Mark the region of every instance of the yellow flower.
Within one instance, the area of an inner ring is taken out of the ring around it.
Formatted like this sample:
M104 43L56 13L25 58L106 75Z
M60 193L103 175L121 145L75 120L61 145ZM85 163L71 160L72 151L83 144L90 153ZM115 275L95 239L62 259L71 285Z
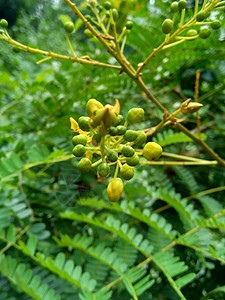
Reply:
M71 117L70 118L71 128L73 132L75 132L79 135L84 135L87 139L88 145L91 142L92 138L91 136L90 138L89 132L84 131L79 128L79 124Z

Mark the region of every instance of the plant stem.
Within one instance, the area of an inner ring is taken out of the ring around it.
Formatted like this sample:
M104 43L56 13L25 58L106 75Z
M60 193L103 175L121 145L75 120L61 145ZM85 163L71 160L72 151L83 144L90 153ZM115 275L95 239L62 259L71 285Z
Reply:
M194 17L196 17L196 16L198 12L198 8L199 0L196 0L195 3Z
M206 195L217 192L223 191L225 190L225 186L221 186L223 187L218 187L206 190L192 195L184 198L181 200L187 199L185 200L190 200L198 197ZM166 210L172 206L170 205L166 205L164 206L159 208L153 211L152 213L159 213Z
M74 58L77 58L77 56L76 56L70 41L68 33L66 31L66 39L69 47Z
M225 190L225 186L221 186L223 187L218 187L206 190L195 194L185 198L186 200L190 200L195 198L198 197L206 195L217 192L223 191Z
M3 37L2 39L6 41L8 43L14 45L27 52L39 54L41 54L48 57L57 59L66 60L73 62L77 62L78 63L87 65L98 66L120 70L122 69L121 66L116 66L109 64L104 63L90 59L83 59L83 58L67 56L59 54L49 51L44 51L40 49L29 47L12 39L11 37Z
M207 160L204 160L200 159L187 156L174 154L165 152L162 152L162 156L168 157L175 158L188 161L199 162L207 162Z
M138 162L141 164L152 165L162 165L171 166L175 165L186 166L205 165L210 165L215 166L219 163L216 161L211 161L195 162L190 162L184 161L186 162L174 161L175 162L171 161L142 161Z
M131 71L130 67L131 63L127 64L128 63L119 57L118 53L115 52L105 40L102 36L91 24L84 16L77 7L76 4L73 3L69 0L64 0L64 2L70 6L72 10L81 20L85 25L99 41L114 58L119 62L121 66L120 69L127 73L131 78L134 78L135 76L135 72ZM122 70L121 68L122 66Z
M199 92L199 88L200 74L200 70L197 70L196 73L195 91L195 95L194 98L195 102L199 103L198 102ZM199 111L196 112L197 118L197 127L199 139L201 139L201 127L200 116Z
M213 157L219 162L221 166L225 167L225 161L215 152L202 140L197 137L193 134L185 127L182 124L178 123L175 125L183 132L198 144L208 153Z
M99 160L92 164L92 167L94 167L98 165L102 162L102 159Z

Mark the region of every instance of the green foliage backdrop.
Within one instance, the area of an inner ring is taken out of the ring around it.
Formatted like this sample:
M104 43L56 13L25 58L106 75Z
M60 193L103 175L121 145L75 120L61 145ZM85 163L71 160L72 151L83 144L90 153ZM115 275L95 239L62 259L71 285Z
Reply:
M125 184L123 198L117 203L109 203L106 193L107 182L99 184L94 173L82 175L77 168L77 160L71 157L73 135L70 128L69 117L77 118L85 113L85 105L88 99L95 98L104 103L113 104L115 97L119 99L123 115L132 107L142 107L145 111L145 119L136 129L154 127L162 118L162 113L126 74L120 74L115 70L57 60L35 65L43 56L23 52L16 54L10 51L10 45L1 41L0 64L0 231L0 299L74 300L141 299L174 299L225 299L224 265L225 261L225 215L223 194L225 183L224 168L217 166L169 166L139 165L133 179ZM205 104L200 113L203 138L214 151L224 158L224 141L225 117L224 113L225 81L224 51L225 21L223 10L214 14L223 24L222 28L211 35L209 39L186 42L157 55L143 73L143 79L171 114L188 97L194 97L195 74L198 69L201 73L199 101ZM10 24L9 33L13 38L29 46L69 55L63 24L65 18L71 18L75 24L76 32L70 40L78 56L86 55L107 63L114 63L114 59L93 39L87 40L83 33L85 28L64 2L35 1L31 9L26 1L21 1L20 9L15 12L15 21ZM116 1L112 3L117 7L120 14L118 28L122 27L127 18L133 20L134 26L128 38L125 53L128 59L135 65L144 60L163 40L161 25L164 19L169 16L170 1ZM171 126L160 130L152 139L160 144L166 152L195 156L205 160L212 158L183 133ZM196 122L194 116L188 115L185 125L192 133L196 133ZM189 0L187 15L193 13L194 3ZM84 14L90 12L83 2L79 3Z

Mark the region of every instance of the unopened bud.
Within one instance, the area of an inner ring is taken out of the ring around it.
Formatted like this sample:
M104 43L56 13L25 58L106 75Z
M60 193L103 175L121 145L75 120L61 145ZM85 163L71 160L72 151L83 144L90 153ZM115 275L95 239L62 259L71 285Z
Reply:
M108 128L113 125L117 122L117 117L119 113L120 109L119 101L116 98L116 102L114 106L108 104L106 105L102 108L96 111L96 113L94 117L93 115L93 120L94 124L98 126L99 125L104 124L105 128Z
M127 116L127 120L128 124L133 124L141 122L143 118L144 114L144 110L141 108L133 108L129 110Z
M202 106L203 108L203 105L199 103L195 102L191 102L190 104L190 100L188 100L184 102L181 106L181 112L184 114L191 114L198 111Z
M88 101L86 105L86 110L88 114L90 117L95 114L97 110L103 108L103 107L102 103L101 103L95 99L92 99L88 100Z
M112 179L111 179L107 188L107 193L108 197L111 202L117 202L120 198L122 196L123 190L123 183L121 179L119 178L114 178Z
M161 156L162 152L162 147L158 144L154 142L148 142L145 146L143 150L143 157L145 158L149 161L158 159Z

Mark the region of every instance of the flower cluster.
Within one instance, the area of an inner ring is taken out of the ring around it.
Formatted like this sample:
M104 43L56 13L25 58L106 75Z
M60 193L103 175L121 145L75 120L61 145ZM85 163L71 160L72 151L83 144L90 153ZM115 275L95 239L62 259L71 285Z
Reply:
M70 118L72 130L77 133L72 140L74 147L72 152L77 158L82 157L77 166L81 172L88 172L93 168L97 168L97 176L104 182L110 174L110 166L116 166L113 179L110 180L107 190L108 199L114 202L119 200L123 191L123 181L118 177L119 173L123 180L130 180L134 175L134 167L138 165L141 157L143 157L147 160L156 160L161 156L162 152L161 146L153 142L146 143L147 139L147 134L143 131L137 131L132 129L132 125L141 122L144 116L144 112L142 108L133 108L128 111L125 121L120 113L120 104L116 98L114 106L107 104L104 107L100 102L95 99L91 99L87 102L86 109L88 116L81 116L77 122L72 118Z

